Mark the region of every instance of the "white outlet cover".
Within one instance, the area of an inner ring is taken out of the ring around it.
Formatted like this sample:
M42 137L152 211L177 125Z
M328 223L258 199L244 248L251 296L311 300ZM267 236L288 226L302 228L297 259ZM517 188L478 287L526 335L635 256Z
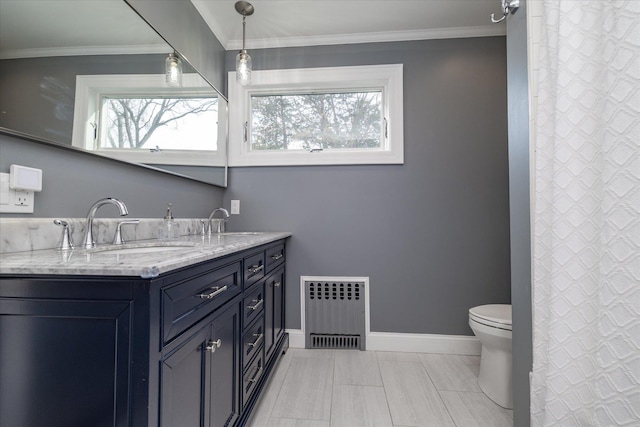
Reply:
M10 174L4 173L0 173L0 213L34 213L34 192L32 191L13 190L9 188L10 182Z

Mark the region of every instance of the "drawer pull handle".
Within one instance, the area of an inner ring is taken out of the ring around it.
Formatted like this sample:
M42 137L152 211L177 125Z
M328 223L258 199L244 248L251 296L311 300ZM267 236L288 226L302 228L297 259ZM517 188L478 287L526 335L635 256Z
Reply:
M248 343L247 345L251 347L256 347L260 342L263 338L264 335L262 334L253 334L253 336L257 338L256 339L253 343Z
M246 381L252 383L258 382L257 381L259 376L262 371L263 368L261 367L259 368L258 368L252 378L247 379Z
M249 305L245 308L252 310L255 310L261 306L263 304L264 300L262 299L258 300L251 300L257 303L254 304L256 305Z
M271 287L277 288L281 286L281 282L273 282L271 285Z
M202 299L211 299L218 295L227 290L227 286L225 285L226 286L211 288L215 291L208 294L199 294L196 296Z
M273 255L271 256L272 260L276 261L277 260L281 259L283 256L283 254L281 253L279 254Z
M257 273L258 272L264 268L264 265L257 265L257 264L250 267L249 267L248 271L253 274Z
M213 353L217 350L216 349L221 347L221 339L216 340L218 341L209 341L209 342L206 347L206 350L212 353Z

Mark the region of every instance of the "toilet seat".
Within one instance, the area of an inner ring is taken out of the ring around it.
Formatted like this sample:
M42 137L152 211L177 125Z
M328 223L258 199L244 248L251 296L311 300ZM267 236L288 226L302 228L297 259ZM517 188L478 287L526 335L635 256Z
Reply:
M469 319L483 325L499 329L510 331L512 330L512 313L510 304L492 304L488 305L484 305L475 307L469 309Z

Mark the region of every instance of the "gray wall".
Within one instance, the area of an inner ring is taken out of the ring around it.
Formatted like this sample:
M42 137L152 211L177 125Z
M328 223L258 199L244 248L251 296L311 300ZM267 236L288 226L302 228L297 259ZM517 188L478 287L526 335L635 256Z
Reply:
M513 339L512 343L513 359L514 425L518 427L530 426L530 398L529 373L532 368L532 312L531 289L531 240L530 217L530 162L528 88L526 2L521 1L519 10L507 20L507 28L509 132L509 161L511 245L511 277L513 324Z
M250 50L255 69L266 69L395 63L404 63L404 111L405 165L230 168L229 187L224 196L226 207L231 199L241 200L241 215L231 217L229 228L236 230L280 230L293 232L287 254L287 328L300 328L299 280L301 275L369 276L371 280L371 331L473 335L467 324L469 308L483 303L510 303L509 230L505 37L256 50ZM227 52L227 67L233 67L235 52Z
M168 203L173 203L173 211L176 218L206 217L212 209L221 205L223 189L210 185L125 163L73 150L35 142L0 134L0 172L8 173L11 164L16 164L43 169L43 191L35 194L35 210L33 214L0 214L5 217L84 217L92 203L103 197L118 197L126 203L131 217L163 217ZM104 209L99 216L117 216L116 210Z

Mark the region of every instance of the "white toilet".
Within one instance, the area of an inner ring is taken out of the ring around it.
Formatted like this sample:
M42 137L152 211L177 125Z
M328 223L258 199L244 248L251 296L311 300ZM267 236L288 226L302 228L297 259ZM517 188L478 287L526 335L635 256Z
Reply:
M474 307L469 310L469 325L479 340L482 346L480 368L478 382L481 389L489 398L502 407L509 409L513 409L512 378L512 306L507 304L493 304Z

